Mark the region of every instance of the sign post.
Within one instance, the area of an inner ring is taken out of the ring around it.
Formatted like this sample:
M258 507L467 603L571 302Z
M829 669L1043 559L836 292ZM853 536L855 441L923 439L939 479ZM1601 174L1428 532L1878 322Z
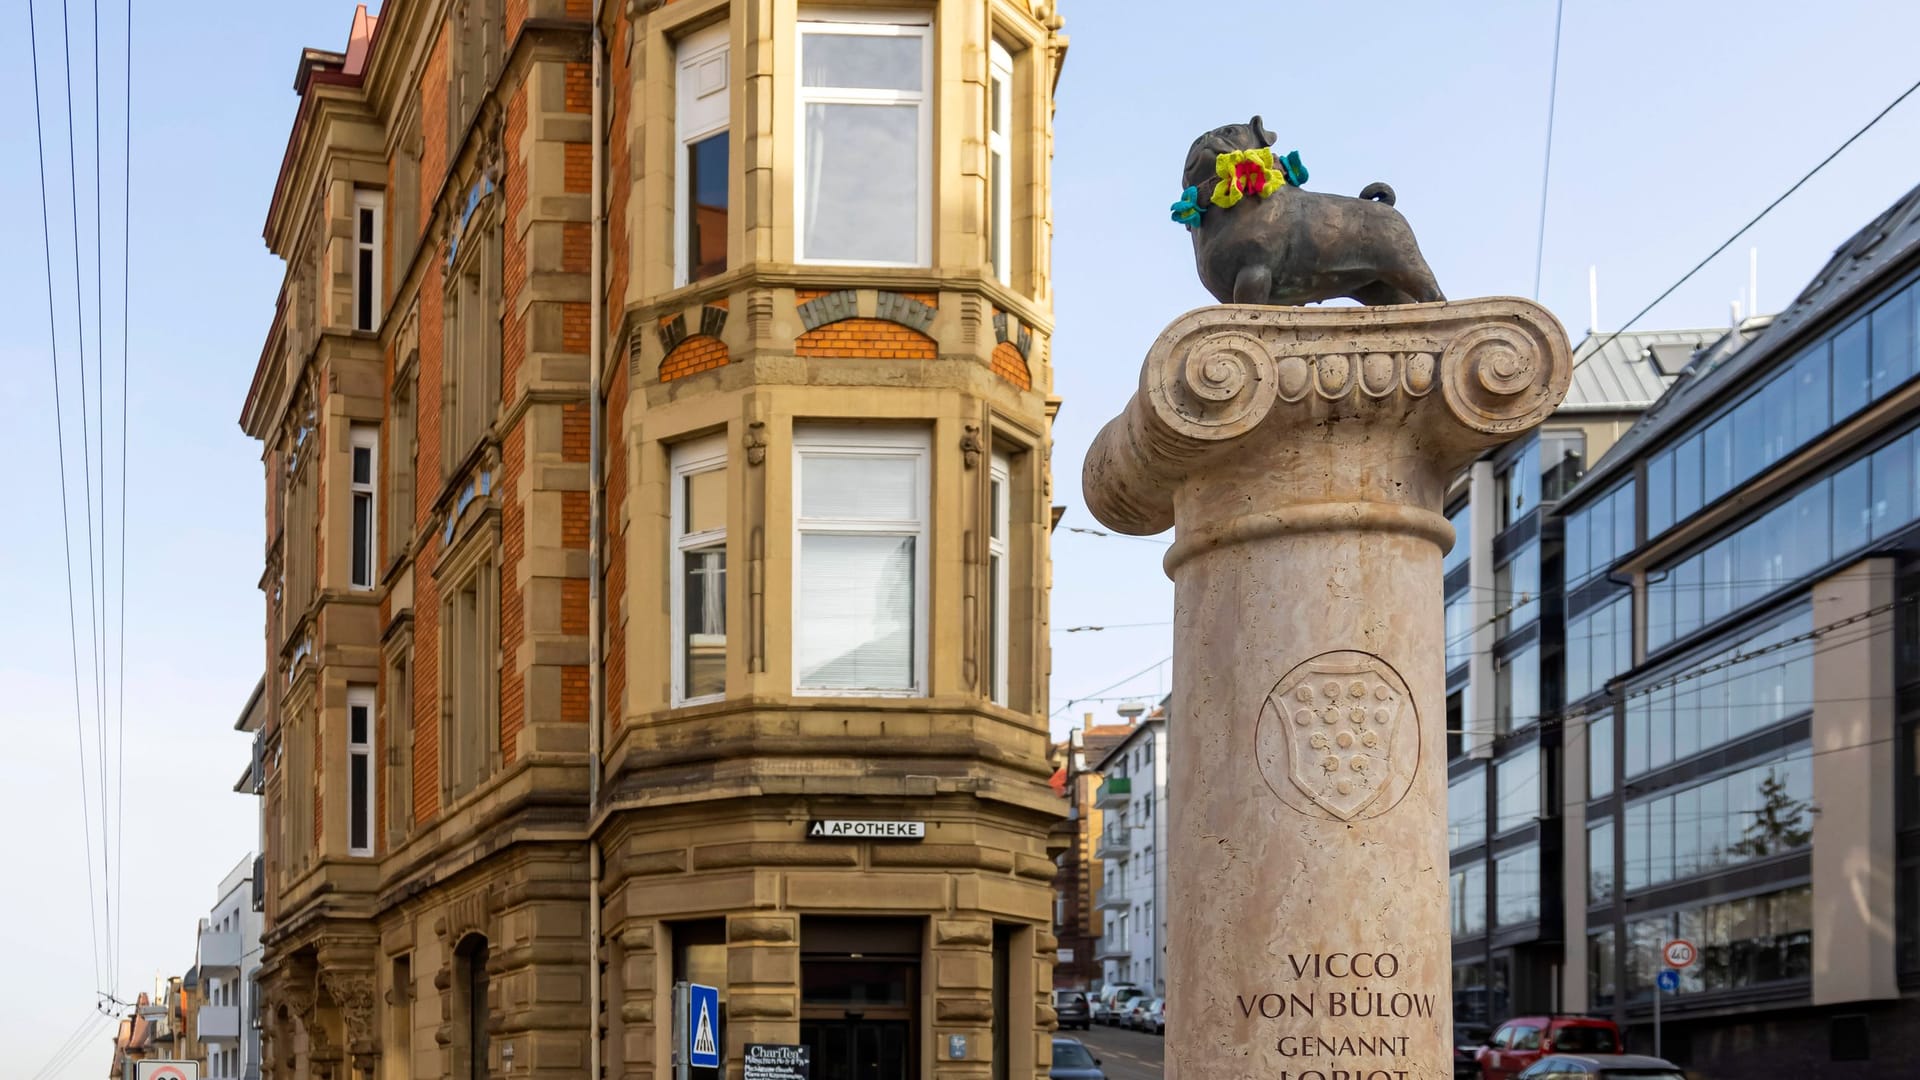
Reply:
M1672 939L1662 946L1662 958L1667 967L1656 976L1657 987L1654 1002L1654 1057L1661 1057L1663 1048L1662 1037L1662 1000L1665 995L1678 989L1680 981L1680 970L1693 964L1697 959L1698 952L1696 946L1688 939Z

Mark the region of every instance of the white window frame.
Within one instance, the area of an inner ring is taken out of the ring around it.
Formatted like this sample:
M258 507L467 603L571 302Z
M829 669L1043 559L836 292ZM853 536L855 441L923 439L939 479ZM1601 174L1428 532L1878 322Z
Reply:
M671 560L670 572L671 662L671 692L673 706L695 705L724 699L726 693L687 697L685 558L688 551L725 543L727 532L724 523L720 528L682 534L679 530L685 517L685 479L700 473L727 469L726 437L717 435L674 446L671 450L671 483L669 520Z
M988 488L988 596L992 606L986 621L989 629L988 655L991 666L987 689L989 698L997 705L1007 706L1009 695L1010 568L1009 545L1011 493L1011 465L1007 455L996 451L991 457Z
M676 155L674 179L674 281L676 288L691 282L692 260L690 241L694 207L688 204L686 187L691 161L689 147L715 134L731 130L730 27L725 22L694 32L675 44L676 67ZM700 99L711 95L695 95L696 85L690 76L717 58L721 65L720 111L717 119L701 115ZM729 185L732 171L730 154Z
M932 500L930 484L931 433L924 429L807 427L796 425L793 446L792 620L794 647L792 659L794 695L816 697L881 697L910 698L927 696L928 614ZM905 689L854 689L806 686L802 681L797 648L804 624L799 584L806 573L803 538L808 532L911 536L915 539L913 651L913 685ZM873 522L839 519L810 519L803 515L802 495L805 463L808 455L839 456L911 457L915 460L919 518L912 528L903 528L899 521Z
M794 251L796 264L918 268L932 265L932 217L936 184L933 166L932 98L934 93L932 16L926 12L809 11L797 26L796 59L804 55L805 38L809 33L882 36L917 36L921 41L922 90L917 92L860 88L805 87L800 63L796 63L793 83L795 103L794 176ZM870 261L809 257L805 249L806 195L806 111L808 104L917 104L918 153L916 256L912 261Z
M377 762L375 752L375 695L373 685L355 684L347 687L347 724L346 728L348 764L347 777L347 825L348 855L358 857L369 857L375 854L375 828L377 820L378 785ZM356 806L353 796L352 771L355 759L364 760L366 772L365 805ZM364 710L364 739L357 741L353 739L354 712ZM353 845L355 817L364 815L362 826L366 844L357 846Z
M1011 146L1013 79L1014 67L1011 53L997 40L992 40L989 50L989 79L987 99L988 192L990 229L988 259L993 276L1003 285L1011 285L1011 249L1010 238L1012 191ZM993 89L997 85L999 89L997 108Z
M351 587L358 590L374 589L380 575L379 562L378 482L379 478L379 429L376 425L355 423L350 428L348 474L350 491L349 528L353 528L353 510L364 499L367 508L365 522L360 535L350 535L348 550L349 582ZM354 545L356 541L365 543L366 552L365 579L356 576L354 564ZM368 468L364 483L354 476L354 459L363 451L367 454Z
M352 260L353 302L352 324L356 330L377 331L381 325L383 290L382 245L384 222L384 193L377 189L355 189L353 203L353 256ZM364 281L360 268L362 253L371 253L369 279ZM360 316L362 291L368 296L369 319L365 325ZM371 240L362 240L362 223L367 216L371 218Z

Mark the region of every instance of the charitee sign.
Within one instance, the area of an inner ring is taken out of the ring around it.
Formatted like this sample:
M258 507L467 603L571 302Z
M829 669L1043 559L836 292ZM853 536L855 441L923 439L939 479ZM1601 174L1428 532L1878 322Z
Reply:
M847 820L815 820L810 823L807 834L810 839L921 840L925 838L925 823L917 821Z
M810 1080L810 1048L804 1045L764 1044L748 1044L745 1049L744 1062L744 1080Z

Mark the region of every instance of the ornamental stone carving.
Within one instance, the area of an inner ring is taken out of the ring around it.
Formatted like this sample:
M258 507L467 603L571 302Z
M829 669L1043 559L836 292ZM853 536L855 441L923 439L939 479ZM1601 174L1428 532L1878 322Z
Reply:
M377 1045L378 1035L375 979L371 973L350 973L329 971L321 975L323 985L341 1013L349 1046L355 1054L365 1054Z

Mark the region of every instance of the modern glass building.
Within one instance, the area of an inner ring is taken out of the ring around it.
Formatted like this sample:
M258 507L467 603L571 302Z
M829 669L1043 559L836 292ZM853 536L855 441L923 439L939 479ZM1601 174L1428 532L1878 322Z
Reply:
M1559 731L1547 721L1562 701L1560 575L1564 542L1553 507L1583 477L1587 460L1608 450L1699 349L1723 333L1712 329L1591 335L1577 348L1575 372L1566 403L1538 433L1473 465L1455 484L1449 507L1457 538L1445 561L1453 946L1456 1019L1485 1025L1518 1011L1552 1008L1562 961L1560 845L1554 772Z
M1663 1006L1665 1055L1715 1077L1920 1076L1920 788L1915 777L1920 687L1920 331L1920 188L1852 236L1785 312L1702 351L1663 397L1561 501L1560 610L1564 707L1541 741L1557 745L1563 798L1555 842L1565 854L1558 891L1565 948L1560 1004L1612 1016L1629 1026L1630 1047L1647 1051L1661 944L1685 937L1700 953Z

